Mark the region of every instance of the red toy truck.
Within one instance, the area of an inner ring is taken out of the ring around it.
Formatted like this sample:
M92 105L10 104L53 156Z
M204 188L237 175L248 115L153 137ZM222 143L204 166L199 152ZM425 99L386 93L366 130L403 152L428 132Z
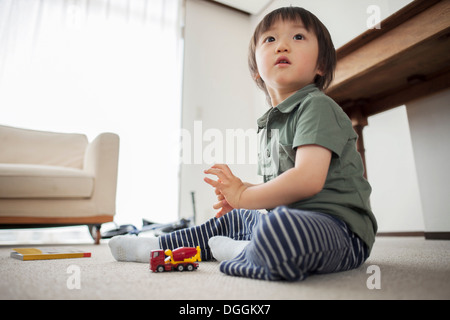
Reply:
M196 248L190 247L181 247L176 249L172 251L168 249L164 251L162 250L152 250L150 257L150 269L154 272L159 272L176 270L181 271L185 270L191 271L197 269L199 265L197 261L201 261L200 254L200 248L198 245Z

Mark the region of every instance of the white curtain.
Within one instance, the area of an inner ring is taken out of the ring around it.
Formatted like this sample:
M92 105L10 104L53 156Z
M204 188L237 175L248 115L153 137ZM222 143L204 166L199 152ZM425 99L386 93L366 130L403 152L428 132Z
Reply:
M0 0L0 124L42 130L85 133L91 141L100 132L108 131L120 134L121 142L116 222L121 223L134 223L139 225L141 217L162 222L176 220L178 212L178 141L181 119L181 79L182 75L181 0Z

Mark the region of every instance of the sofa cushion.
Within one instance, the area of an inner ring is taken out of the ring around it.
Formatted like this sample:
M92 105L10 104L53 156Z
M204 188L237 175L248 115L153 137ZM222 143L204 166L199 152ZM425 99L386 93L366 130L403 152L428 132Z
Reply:
M0 163L0 198L86 198L91 197L94 185L94 177L82 170L73 168L43 165L17 164L10 164Z
M61 133L31 130L5 126L0 125L0 163L12 163L48 165L53 166L71 167L79 169L83 169L85 151L88 144L87 138L84 134L68 133Z

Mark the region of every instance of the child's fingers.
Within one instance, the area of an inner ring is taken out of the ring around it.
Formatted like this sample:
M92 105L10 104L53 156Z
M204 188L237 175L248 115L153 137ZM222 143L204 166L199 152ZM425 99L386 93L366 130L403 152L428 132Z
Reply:
M225 174L229 175L233 174L232 173L228 165L224 164L215 164L211 167L214 168L216 168L222 170Z
M220 211L216 213L215 218L219 218L223 216L224 215L226 214L222 211L224 210L220 210Z
M218 212L217 212L215 216L217 218L219 218L225 215L227 212L225 212L222 210Z
M225 199L224 195L222 193L219 188L215 188L215 193L217 197L218 200L222 200ZM220 179L218 182L220 183Z
M204 181L213 187L217 188L220 183L219 181L216 181L206 177L205 176Z
M228 210L223 207L216 213L215 217L218 218L222 217L223 216L230 211Z
M227 176L225 174L221 169L215 168L211 168L204 171L204 173L208 174L212 174L217 176L220 180L224 181L227 180Z
M222 206L220 210L216 213L215 217L218 218L219 218L224 215L231 211L232 210L234 209L228 205L229 206L225 205L223 206Z
M214 209L219 209L223 207L223 201L218 201L220 202L215 203L213 206Z

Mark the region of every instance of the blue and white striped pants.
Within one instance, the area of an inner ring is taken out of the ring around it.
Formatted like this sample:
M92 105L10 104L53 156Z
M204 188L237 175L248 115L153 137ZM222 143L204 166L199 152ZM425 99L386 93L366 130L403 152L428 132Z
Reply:
M221 235L237 240L250 240L250 242L238 256L220 264L220 270L226 274L268 280L304 280L309 274L338 272L358 268L368 258L368 249L362 240L349 230L345 223L329 215L320 213L293 209L282 207L278 207L266 214L253 210L236 209L217 219L213 218L201 225L177 231L160 237L160 245L162 249L173 249L183 246L200 246L202 251L202 260L210 260L212 256L208 243L210 237Z

